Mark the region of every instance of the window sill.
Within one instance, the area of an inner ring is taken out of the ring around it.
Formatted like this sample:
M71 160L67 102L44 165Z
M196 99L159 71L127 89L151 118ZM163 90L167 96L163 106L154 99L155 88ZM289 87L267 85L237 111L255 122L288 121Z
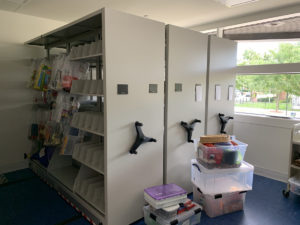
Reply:
M300 123L300 119L285 117L280 117L264 115L255 114L239 113L237 112L235 113L234 122L241 123L246 123L260 125L264 126L277 127L289 129L291 129L295 123Z

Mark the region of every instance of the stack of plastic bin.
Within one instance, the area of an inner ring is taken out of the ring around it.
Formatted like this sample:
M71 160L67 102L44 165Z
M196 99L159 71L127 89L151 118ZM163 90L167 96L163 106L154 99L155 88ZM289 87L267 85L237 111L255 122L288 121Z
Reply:
M147 225L170 225L175 224L182 225L186 224L193 225L199 224L200 222L202 207L188 199L186 191L180 187L174 184L166 184L168 185L163 185L151 187L144 190L144 195L145 201L150 205L144 206L144 220Z
M202 205L206 213L210 217L214 217L233 212L243 210L246 193L247 191L252 190L253 176L254 167L243 160L248 145L234 139L224 143L197 143L197 159L191 159L191 178L193 185L193 189L194 201Z

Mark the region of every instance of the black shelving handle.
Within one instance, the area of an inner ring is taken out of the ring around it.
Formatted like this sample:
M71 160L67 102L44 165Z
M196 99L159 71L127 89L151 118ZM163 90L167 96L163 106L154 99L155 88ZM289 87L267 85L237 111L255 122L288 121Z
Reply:
M180 123L182 127L186 130L187 134L187 142L193 143L193 140L190 138L192 138L192 134L194 130L195 124L197 123L201 123L201 120L196 119L192 121L192 122L188 124L187 122L181 121L181 123Z
M222 134L226 134L225 129L226 126L229 120L234 119L234 117L230 116L225 116L224 114L220 113L218 115L220 120L221 126L221 128L220 133Z
M137 150L139 147L141 145L148 142L156 142L157 140L153 138L147 137L143 134L143 132L141 128L144 125L136 120L135 124L137 135L136 139L129 152L131 153L129 154L137 154Z

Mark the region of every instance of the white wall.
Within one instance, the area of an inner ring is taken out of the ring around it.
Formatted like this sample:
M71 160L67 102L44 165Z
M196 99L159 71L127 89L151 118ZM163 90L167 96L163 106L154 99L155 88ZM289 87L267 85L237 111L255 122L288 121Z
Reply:
M0 25L1 29L0 38L0 123L0 172L6 172L22 168L27 167L27 162L23 158L23 152L30 152L31 144L27 137L29 124L31 123L32 107L32 91L26 88L27 82L31 75L30 62L30 58L43 57L45 53L42 48L36 47L24 46L23 43L28 40L57 27L65 23L35 17L27 16L10 12L0 11Z
M0 10L0 28L1 26L0 42L11 43L22 43L54 29L65 24L65 22L58 21L52 20L36 17L9 12Z
M285 119L259 116L243 115L237 115L236 113L234 121L234 133L237 137L239 139L249 145L244 159L255 166L255 173L278 180L286 181L288 177L288 170L290 149L291 131L293 124L300 122L300 121Z

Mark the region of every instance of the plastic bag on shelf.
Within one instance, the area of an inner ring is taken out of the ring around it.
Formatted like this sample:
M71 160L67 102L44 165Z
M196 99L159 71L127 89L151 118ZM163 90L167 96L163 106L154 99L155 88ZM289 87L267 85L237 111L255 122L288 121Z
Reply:
M83 139L83 135L82 132L78 131L80 130L75 128L70 127L69 130L69 132L64 136L62 146L60 152L60 154L65 155L72 155L75 144L81 143Z
M78 79L83 80L88 79L89 63L82 62L76 61L71 61L72 71L71 69L71 74Z
M56 99L55 109L53 109L52 116L52 121L60 122L62 121L66 121L67 123L71 121L71 118L74 113L78 111L79 107L79 103L77 99L73 97L68 94L63 92L59 92Z
M51 79L49 85L50 88L56 90L61 90L62 88L62 72L64 64L66 59L66 55L64 54L60 54L62 55L55 56L52 63L52 74Z
M34 85L33 88L38 90L45 91L48 89L48 84L50 80L51 74L51 70L50 63L45 59L44 58L40 64L39 68L35 77Z
M52 157L54 152L56 149L56 147L49 146L41 148L39 151L38 151L32 154L30 158L33 159L38 160L41 164L47 168Z
M62 88L68 91L71 89L72 84L72 80L85 79L86 77L87 72L89 68L89 64L88 63L80 62L76 62L70 61L70 57L68 56L66 56L63 67L62 72Z
M54 121L50 121L46 124L45 129L45 136L44 145L52 146L56 146L61 144L62 140L63 132L62 126L60 123L52 122Z
M47 110L40 108L35 112L35 118L33 120L34 123L41 124L46 124L46 122L51 120L51 111L49 110Z
M39 68L40 62L41 64L41 59L32 59L31 62L31 74L30 79L27 86L28 88L32 88L34 87L35 79L36 81L37 72Z

